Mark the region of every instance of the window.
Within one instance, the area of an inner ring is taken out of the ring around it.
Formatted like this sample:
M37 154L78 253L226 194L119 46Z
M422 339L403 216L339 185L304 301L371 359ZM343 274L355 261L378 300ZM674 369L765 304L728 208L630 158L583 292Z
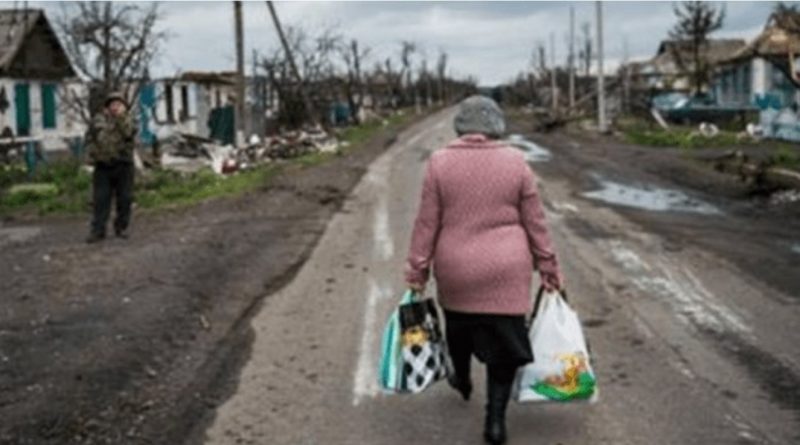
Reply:
M187 84L186 85L181 86L181 121L185 121L190 117L189 104L189 93Z
M170 123L175 122L172 85L168 83L164 85L164 90L165 88L164 94L166 106L166 121Z
M57 127L56 86L56 84L41 84L41 91L42 113L42 121L44 129L53 129Z

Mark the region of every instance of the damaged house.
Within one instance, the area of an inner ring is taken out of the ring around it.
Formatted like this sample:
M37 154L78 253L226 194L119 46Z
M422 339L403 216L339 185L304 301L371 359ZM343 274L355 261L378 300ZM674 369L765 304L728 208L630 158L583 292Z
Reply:
M688 73L691 69L682 69L678 57L687 64L691 63L691 48L688 42L666 40L661 42L655 56L648 61L629 63L631 87L636 89L645 90L691 92L691 81ZM713 66L728 58L746 45L745 41L740 39L709 39L702 52L701 57Z
M61 98L68 94L80 94L82 87L76 78L76 74L58 38L42 10L34 9L9 9L0 11L0 80L0 140L7 144L31 142L46 150L65 149L72 139L82 137L85 127L77 113L71 113L60 104Z
M800 23L800 13L787 11L782 14L775 13L770 16L762 32L745 46L721 62L712 81L713 89L721 104L729 106L742 106L753 105L759 108L759 121L765 136L800 141L800 120L798 116L798 106L800 100L800 36L793 29L792 23Z

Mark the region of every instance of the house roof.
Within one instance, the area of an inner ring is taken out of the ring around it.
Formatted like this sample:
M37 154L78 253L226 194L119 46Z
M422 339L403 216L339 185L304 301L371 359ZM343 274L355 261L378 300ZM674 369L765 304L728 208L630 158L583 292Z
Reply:
M773 13L768 20L763 31L754 39L745 46L724 60L724 62L732 62L755 57L785 56L791 53L797 54L800 53L800 36L795 32L788 31L787 28L791 28L800 27L800 12L787 11L781 14Z
M686 57L685 60L689 61L691 57L691 42L687 40L665 40L660 43L656 56L647 63L656 71L665 74L678 74L680 71L675 57L676 53ZM712 65L728 59L738 51L745 47L746 43L743 39L709 39L706 44L701 50L704 56Z
M222 71L218 72L212 71L186 71L179 76L179 80L201 83L211 84L236 85L236 72L232 71Z
M43 14L42 10L38 9L9 9L5 10L0 10L0 70L8 69L15 57L23 45L27 36L34 28L36 23Z

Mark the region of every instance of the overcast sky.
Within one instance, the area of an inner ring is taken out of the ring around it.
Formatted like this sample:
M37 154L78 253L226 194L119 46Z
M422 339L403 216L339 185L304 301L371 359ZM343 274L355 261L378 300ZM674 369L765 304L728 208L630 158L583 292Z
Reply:
M482 85L490 85L509 80L529 65L532 50L538 40L549 46L550 33L555 35L557 63L564 64L566 59L570 6L575 7L577 36L582 22L590 22L594 34L595 18L595 2L275 2L278 13L285 25L300 25L311 31L333 26L349 38L355 38L372 48L373 61L391 56L397 61L400 40L412 40L426 50L431 66L440 48L448 52L452 73L461 76L471 75L477 77ZM233 12L232 1L215 2L163 2L164 19L161 25L172 33L154 70L154 75L169 75L188 70L221 70L234 68ZM604 30L607 66L613 67L624 58L626 41L630 60L650 58L674 23L673 2L604 2L603 7L605 21ZM775 2L725 2L726 18L723 29L713 35L717 37L753 38L762 28ZM278 41L263 0L244 4L246 55L249 63L253 50L265 51L278 46ZM43 7L50 12L58 12L57 4L28 2L31 7ZM3 7L13 7L15 2L0 2Z

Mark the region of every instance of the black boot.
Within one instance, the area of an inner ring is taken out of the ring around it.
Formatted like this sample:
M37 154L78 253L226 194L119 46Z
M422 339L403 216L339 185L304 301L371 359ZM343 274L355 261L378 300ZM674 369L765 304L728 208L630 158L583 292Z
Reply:
M484 434L484 438L490 445L501 445L505 443L507 437L506 433L505 418L506 409L510 398L512 387L512 383L502 383L488 379L487 390L488 388L486 411L486 416Z

